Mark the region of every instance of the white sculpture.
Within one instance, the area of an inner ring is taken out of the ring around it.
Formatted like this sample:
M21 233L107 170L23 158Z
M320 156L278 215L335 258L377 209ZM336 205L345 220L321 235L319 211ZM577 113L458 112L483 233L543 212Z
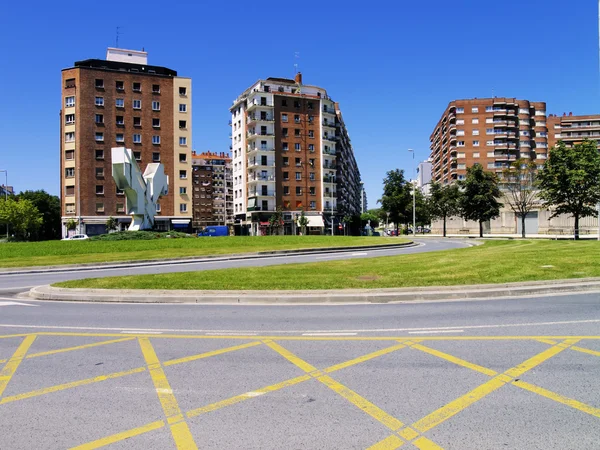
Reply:
M168 191L168 177L164 172L164 166L159 163L148 164L143 174L134 158L131 150L124 147L111 148L112 174L118 188L124 191L127 199L127 213L132 216L132 221L128 229L134 231L149 229L153 227L157 203L161 195L166 195Z

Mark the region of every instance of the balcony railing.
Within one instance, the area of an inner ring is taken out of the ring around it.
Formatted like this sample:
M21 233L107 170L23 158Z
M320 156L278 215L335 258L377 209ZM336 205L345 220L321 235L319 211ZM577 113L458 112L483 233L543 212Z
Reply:
M264 163L260 161L248 161L248 167L256 167L260 166L265 167L274 167L275 165L273 161L268 161L265 163Z
M274 152L275 150L274 148L264 147L254 147L248 146L247 152L250 154L254 152Z
M336 127L336 124L334 123L323 122L323 126L334 128Z
M254 139L260 137L272 137L274 136L274 132L270 132L266 131L268 132L254 132L256 133L248 132L247 134L247 138L250 139Z
M273 197L275 196L275 192L273 191L250 191L248 194L249 197Z
M329 109L322 109L323 113L328 114L335 115L335 111L333 111Z
M253 122L274 122L274 117L270 117L266 116L262 117L263 116L250 115L247 120L248 125L249 124Z
M255 175L257 176L252 176L248 177L248 181L250 182L259 181L270 181L274 182L275 180L275 176L273 175L269 175L265 176L261 175Z
M272 108L274 104L270 103L266 102L267 103L257 102L253 102L249 104L247 110L250 111L256 108L257 107L267 107Z

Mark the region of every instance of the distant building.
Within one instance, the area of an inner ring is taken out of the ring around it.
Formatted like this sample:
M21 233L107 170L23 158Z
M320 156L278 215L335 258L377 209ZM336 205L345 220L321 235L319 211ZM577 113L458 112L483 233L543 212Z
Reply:
M364 183L361 183L360 186L361 193L360 196L361 200L361 204L360 213L365 213L368 209L367 196L366 191L364 187Z
M559 140L564 142L568 147L572 147L574 144L579 143L586 139L596 141L600 150L600 115L582 115L578 116L571 113L560 116L551 114L547 117L548 129L548 145L550 149L557 144Z
M208 152L198 153L192 152L192 185L193 225L194 231L199 231L208 226L215 225L228 225L233 223L233 199L231 158L229 154L222 152L218 153Z
M425 195L429 195L430 186L432 179L432 162L431 157L425 161L419 163L417 167L417 186L421 191Z
M14 195L14 188L11 186L0 185L0 198L5 198L7 195L10 196Z
M73 67L62 70L62 103L60 129L60 171L63 235L66 235L66 222L75 218L78 224L78 232L93 235L106 233L106 219L111 216L118 220L120 229L125 229L132 219L127 215L125 194L118 190L112 176L111 147L130 147L142 171L148 163L162 163L169 180L168 194L160 198L160 209L155 219L156 228L166 230L177 228L184 231L191 229L192 209L190 194L191 188L192 103L191 79L179 77L175 71L165 67L148 65L147 52L112 48L108 48L106 60L90 59L75 62Z

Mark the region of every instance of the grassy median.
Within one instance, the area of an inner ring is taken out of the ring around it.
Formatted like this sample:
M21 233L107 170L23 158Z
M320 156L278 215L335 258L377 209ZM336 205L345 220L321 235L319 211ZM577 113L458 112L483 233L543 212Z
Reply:
M181 239L138 240L130 241L54 241L19 243L5 243L0 245L0 268L6 268L91 263L129 261L231 254L252 253L262 251L331 247L340 247L397 243L407 241L393 238L371 237L317 236L264 236L258 237L238 236L236 237L208 237Z
M600 276L600 241L515 241L488 241L480 246L462 249L388 257L287 265L154 275L131 276L78 280L55 284L60 287L85 288L231 290L343 289L350 288L384 288L418 286L443 286L562 279Z

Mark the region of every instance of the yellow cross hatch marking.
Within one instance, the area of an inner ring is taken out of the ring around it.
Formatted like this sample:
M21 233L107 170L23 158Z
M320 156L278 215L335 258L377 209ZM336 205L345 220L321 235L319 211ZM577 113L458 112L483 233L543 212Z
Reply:
M100 448L133 437L152 431L163 428L165 425L165 421L156 421L140 427L125 431L87 443L72 448L72 450L91 450Z
M118 339L86 344L78 346L71 347L60 349L42 352L27 355L26 359L34 358L67 352L84 349L90 348L122 342L126 341L130 341L135 339L135 337L127 337Z
M36 335L27 335L12 356L0 371L0 397L1 397L6 388L25 356L25 355L33 343L36 338Z
M148 338L139 338L138 340L151 377L159 399L171 431L172 436L178 449L197 449L192 435L176 400L163 369L153 347Z

